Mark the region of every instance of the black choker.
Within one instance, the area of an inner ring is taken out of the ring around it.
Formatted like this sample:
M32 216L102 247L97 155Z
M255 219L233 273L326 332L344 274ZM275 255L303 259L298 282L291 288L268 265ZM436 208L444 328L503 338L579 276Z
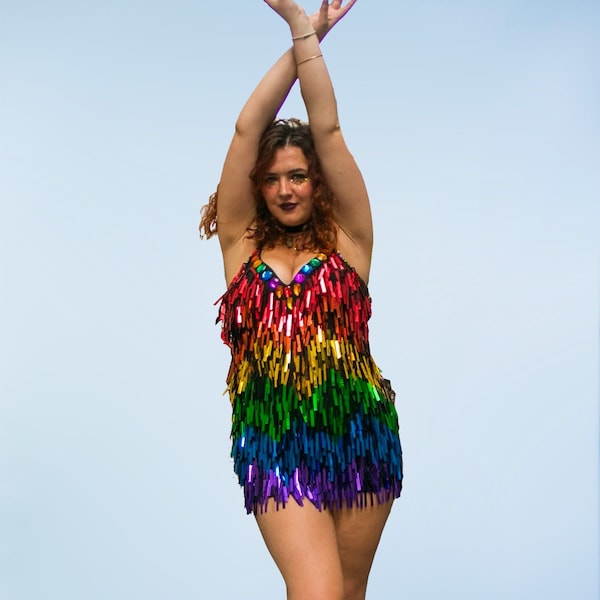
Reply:
M285 243L288 248L292 248L296 251L299 251L301 249L297 246L297 242L303 237L302 234L307 231L309 225L309 221L299 225L292 226L288 226L280 224L285 234Z
M283 230L287 233L290 234L298 233L302 232L307 224L308 223L304 223L299 225L293 226L288 226L282 225Z

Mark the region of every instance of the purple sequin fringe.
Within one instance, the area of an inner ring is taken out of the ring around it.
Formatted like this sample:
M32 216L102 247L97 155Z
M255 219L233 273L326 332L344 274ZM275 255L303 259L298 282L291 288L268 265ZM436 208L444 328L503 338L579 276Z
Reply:
M366 460L359 458L351 463L346 470L338 474L332 479L328 471L313 473L304 465L295 469L291 477L286 477L276 470L262 471L255 462L248 466L246 479L244 483L245 505L247 513L266 512L270 498L274 499L276 508L284 507L292 497L301 507L305 498L319 510L357 507L362 508L375 503L382 504L400 496L402 485L402 481L389 474L387 465L368 464Z

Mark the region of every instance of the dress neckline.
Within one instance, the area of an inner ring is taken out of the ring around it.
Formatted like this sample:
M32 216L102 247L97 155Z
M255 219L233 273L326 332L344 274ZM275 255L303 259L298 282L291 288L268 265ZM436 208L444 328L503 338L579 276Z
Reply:
M308 276L322 265L329 257L329 255L321 252L317 254L301 266L289 283L282 281L272 267L262 259L260 249L256 249L250 257L250 263L252 267L258 274L263 281L268 282L269 287L275 289L280 286L287 288L302 285Z

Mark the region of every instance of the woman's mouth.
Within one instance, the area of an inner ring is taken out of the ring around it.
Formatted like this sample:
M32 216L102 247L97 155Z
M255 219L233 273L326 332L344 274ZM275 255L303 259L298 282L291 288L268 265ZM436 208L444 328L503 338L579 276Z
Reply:
M290 211L294 209L297 205L296 203L287 202L285 203L280 204L280 208L284 211Z

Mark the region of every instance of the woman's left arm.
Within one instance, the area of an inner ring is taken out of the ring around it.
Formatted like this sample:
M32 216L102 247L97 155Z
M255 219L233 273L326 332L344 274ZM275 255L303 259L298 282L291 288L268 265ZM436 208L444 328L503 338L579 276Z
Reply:
M306 36L311 27L304 10L292 0L264 0L289 24L294 44L294 50L302 94L309 118L309 123L317 151L325 177L336 198L335 216L343 235L347 237L349 242L358 246L361 254L370 260L373 238L371 213L367 191L362 175L344 140L340 127L336 100L332 83L316 36ZM343 0L333 0L330 5L328 0L324 0L321 9L339 10ZM350 4L354 4L356 0L351 0Z

